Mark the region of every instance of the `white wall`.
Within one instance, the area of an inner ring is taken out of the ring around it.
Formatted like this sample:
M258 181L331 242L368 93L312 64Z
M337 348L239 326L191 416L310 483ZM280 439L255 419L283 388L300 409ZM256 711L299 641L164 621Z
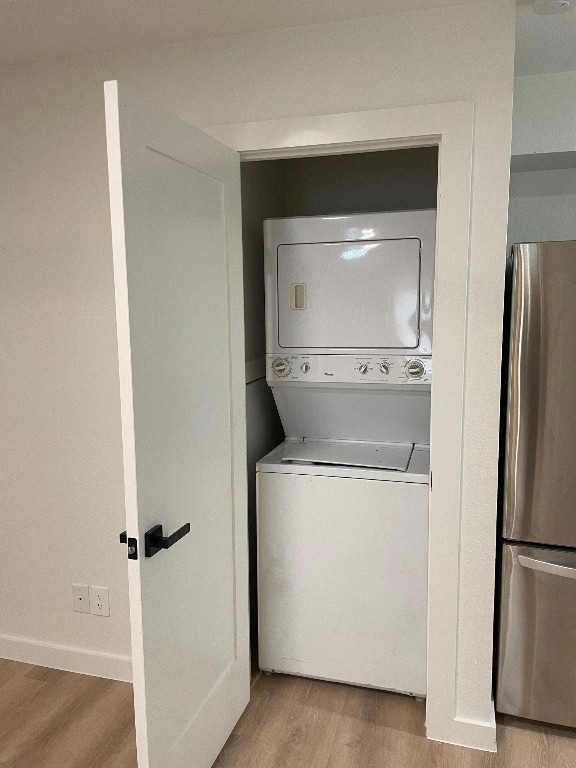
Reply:
M34 552L34 578L22 548L2 540L3 588L0 634L17 634L38 640L69 643L98 651L128 652L124 555L114 539L122 524L119 411L116 382L113 292L106 187L102 80L118 78L194 123L200 125L472 99L476 107L469 301L460 591L459 667L456 710L444 713L445 722L432 724L438 738L454 738L446 724L453 716L493 733L491 697L491 628L498 430L499 333L505 240L515 11L511 0L490 0L473 5L395 14L361 21L273 31L8 70L1 75L0 177L11 193L2 198L2 235L6 251L0 290L11 311L0 329L4 363L11 371L5 390L3 435L9 429L5 452L7 529L28 534L28 552ZM69 581L95 579L110 585L117 607L107 624L81 623L67 609ZM21 611L21 603L41 606L35 613ZM84 550L72 545L82 531Z
M534 241L576 239L576 71L518 77L515 81L513 122L513 149L508 232L508 243Z
M517 155L529 155L535 153L563 153L576 151L576 71L538 75L523 76L515 78L514 97L512 154Z
M122 677L130 675L126 553L117 536L124 527L123 491L114 315L111 311L112 268L101 120L96 121L56 86L43 95L34 88L34 73L12 72L2 77L1 120L0 287L0 342L2 361L0 405L2 518L5 534L1 538L0 655ZM72 582L110 587L110 619L72 612Z
M246 360L253 368L256 361L260 361L259 372L254 378L264 375L263 358L265 354L264 266L263 219L283 216L283 196L281 163L274 162L243 163L241 168L242 223L244 272L245 334ZM254 376L248 375L247 381Z
M254 656L257 648L256 495L256 482L255 469L257 461L284 439L284 434L271 392L265 380L264 269L263 219L283 215L283 194L279 162L242 163L241 171L242 220L244 275L246 382L247 471L248 475L248 515L250 599L250 625L251 645Z
M422 148L298 158L282 161L284 194L283 216L312 215L432 208L436 207L438 167L438 147L422 147Z
M248 511L249 543L250 613L251 647L254 658L257 648L258 639L257 630L257 549L256 526L256 463L284 440L284 433L271 392L264 377L247 383L246 392L247 454L248 486Z
M562 170L511 173L509 218L508 229L508 243L556 240L576 240L576 168Z

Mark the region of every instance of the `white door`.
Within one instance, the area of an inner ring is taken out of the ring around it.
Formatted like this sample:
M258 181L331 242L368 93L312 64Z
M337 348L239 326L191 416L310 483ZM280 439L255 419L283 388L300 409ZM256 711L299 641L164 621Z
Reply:
M245 448L245 402L239 155L175 117L153 107L116 82L105 83L105 96L122 420L127 537L137 540L138 558L128 560L135 706L139 768L209 768L249 700L249 655ZM145 551L146 532L161 524L163 543L156 528L148 558Z

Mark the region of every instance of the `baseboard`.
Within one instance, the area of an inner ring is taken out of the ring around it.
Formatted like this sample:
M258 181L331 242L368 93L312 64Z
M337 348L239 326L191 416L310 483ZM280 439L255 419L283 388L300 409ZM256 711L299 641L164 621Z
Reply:
M488 721L475 721L463 718L455 718L443 723L427 723L426 734L428 739L489 752L497 752L496 737L496 724L494 708L492 704L492 718Z
M3 658L35 665L128 682L132 680L132 666L130 657L121 655L99 652L73 647L40 642L28 638L0 635L0 658Z

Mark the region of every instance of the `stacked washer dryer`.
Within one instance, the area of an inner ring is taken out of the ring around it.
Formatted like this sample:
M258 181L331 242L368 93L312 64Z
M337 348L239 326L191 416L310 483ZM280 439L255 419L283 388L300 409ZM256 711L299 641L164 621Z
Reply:
M287 439L257 464L258 524L259 652L261 669L426 695L426 680L429 454L435 211L419 211L267 220L264 225L265 251L267 374Z

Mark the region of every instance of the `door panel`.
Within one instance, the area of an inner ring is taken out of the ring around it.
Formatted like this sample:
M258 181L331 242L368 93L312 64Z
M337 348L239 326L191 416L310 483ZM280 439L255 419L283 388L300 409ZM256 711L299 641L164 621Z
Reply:
M105 85L124 457L126 509L128 536L138 538L140 559L129 563L135 701L139 768L208 768L213 762L249 698L248 590L246 526L244 374L239 173L239 156L175 117L145 104L136 95L113 82ZM159 523L167 536L189 521L192 531L171 548L144 558L144 533Z
M576 242L522 244L515 247L506 472L506 496L505 537L516 540L576 547L576 517L573 500L576 494L576 476L573 470L573 458L576 453L576 366L572 352L576 333Z

